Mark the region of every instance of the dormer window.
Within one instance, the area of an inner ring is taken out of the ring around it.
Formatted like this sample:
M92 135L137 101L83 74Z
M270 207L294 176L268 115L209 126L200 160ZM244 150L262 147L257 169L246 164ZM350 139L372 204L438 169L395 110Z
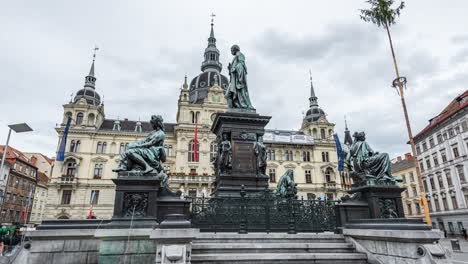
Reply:
M141 133L142 131L142 127L141 122L137 122L135 128L135 132L137 132Z
M114 120L113 130L116 131L120 131L121 129L120 121L116 120L115 122Z

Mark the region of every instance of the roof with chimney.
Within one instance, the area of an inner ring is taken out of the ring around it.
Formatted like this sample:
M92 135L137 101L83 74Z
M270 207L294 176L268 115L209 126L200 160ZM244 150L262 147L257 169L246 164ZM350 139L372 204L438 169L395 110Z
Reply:
M415 166L415 159L410 155L405 155L407 156L403 159L397 160L396 162L392 163L392 169L391 167L392 172L396 172L411 168ZM399 156L398 158L400 158Z
M415 136L414 135L414 140L416 140L421 137L432 129L436 127L443 122L461 110L468 106L468 90L462 94L458 96L447 105L443 110L443 111L433 118L429 120L429 124L421 131Z
M33 167L35 167L35 165L33 165L30 159L22 152L10 146L9 145L5 159L11 164L15 161L13 160L20 160L25 163ZM0 156L3 156L5 148L5 145L0 145Z

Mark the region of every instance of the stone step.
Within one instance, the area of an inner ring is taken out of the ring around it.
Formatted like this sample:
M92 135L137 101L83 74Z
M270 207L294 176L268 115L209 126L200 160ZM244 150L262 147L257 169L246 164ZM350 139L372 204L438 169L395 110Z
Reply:
M201 233L194 242L199 243L238 243L240 242L245 243L273 243L282 242L287 243L291 242L298 243L335 243L346 242L343 236L338 234L328 233L302 233L296 234L274 233L251 233L247 234L225 233Z
M303 263L326 264L367 264L367 256L362 253L297 253L293 254L285 253L271 253L267 254L259 253L253 253L241 254L235 253L237 254L196 254L192 255L191 262L194 263L211 263L209 264L217 263L230 264L239 263L246 264L250 263L254 264L263 263Z
M193 254L236 253L234 252L243 253L339 253L354 252L354 246L350 243L253 243L194 243L192 246Z

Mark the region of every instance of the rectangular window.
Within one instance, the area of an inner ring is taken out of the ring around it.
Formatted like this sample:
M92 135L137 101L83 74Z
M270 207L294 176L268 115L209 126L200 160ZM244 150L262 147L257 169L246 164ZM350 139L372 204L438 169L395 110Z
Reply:
M427 169L430 169L431 167L431 165L429 157L426 157L426 161Z
M412 188L413 196L417 196L418 195L417 188L413 186Z
M449 210L449 209L446 197L442 197L442 200L444 208L443 210Z
M421 154L421 150L419 145L415 147L417 148L416 149L417 155L420 155Z
M433 177L428 178L430 179L430 183L432 191L433 190L435 190L435 185Z
M457 169L458 175L461 182L464 183L466 182L466 180L464 172L464 167L462 166L458 166Z
M434 202L436 211L440 211L440 205L438 200L435 200Z
M454 227L452 222L448 222L449 230L450 232L454 232Z
M453 147L452 147L454 158L458 158L459 156L458 148L459 147L455 146Z
M269 174L270 182L275 183L276 181L276 173L275 169L269 169Z
M414 181L414 176L413 172L409 172L410 183L411 182L412 184L415 180Z
M97 205L98 204L99 196L99 190L92 190L90 199L90 203L93 205Z
M312 183L311 170L305 170L305 173L306 183Z
M197 190L195 189L190 189L188 193L188 196L193 198L197 197Z
M427 179L423 181L425 191L426 193L429 189L427 183Z
M402 177L401 175L403 183L406 183L406 178L405 174L402 174Z
M419 166L421 171L424 171L424 165L422 160L419 160Z
M421 209L419 203L416 203L414 204L416 209L416 214L419 215L421 214Z
M407 204L407 206L408 214L410 215L414 214L412 212L412 208L411 204Z
M422 143L423 151L427 151L427 143L425 142Z
M435 168L436 167L439 165L437 154L438 153L433 153L432 156Z
M440 174L438 174L437 178L438 180L440 190L441 189L445 188L444 184L443 183L442 175Z
M329 162L329 152L322 152L322 161L325 162Z
M466 120L464 120L463 122L462 120L461 126L463 131L466 131L468 128L468 124Z
M448 131L448 133L449 137L453 137L455 135L454 130L453 128L449 128Z
M70 204L71 200L72 190L63 190L62 195L61 204L67 205Z
M434 141L434 139L432 138L429 139L429 144L431 148L435 146Z
M450 171L446 171L445 173L447 182L449 187L453 186L452 178L451 175Z
M437 143L439 144L443 142L443 139L441 134L437 134Z
M460 132L460 127L457 125L455 128L454 126L455 134L459 134Z
M447 159L445 151L441 151L440 153L441 153L442 164L443 163L447 162Z
M457 200L455 195L453 195L452 197L451 195L452 206L453 204L453 209L458 209L458 205Z

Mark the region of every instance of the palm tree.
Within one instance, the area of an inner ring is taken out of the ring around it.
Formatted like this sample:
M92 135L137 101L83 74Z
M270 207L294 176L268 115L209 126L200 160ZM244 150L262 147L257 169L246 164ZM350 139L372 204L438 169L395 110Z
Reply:
M395 1L393 0L367 0L366 2L370 5L370 9L360 9L361 14L360 18L366 22L370 22L378 26L379 28L382 27L386 30L392 55L396 76L396 78L393 83L394 87L398 86L399 95L401 99L404 114L410 143L413 156L415 159L415 167L421 194L421 202L423 206L427 224L430 225L432 224L430 219L429 212L421 175L419 164L417 161L417 155L413 137L406 105L403 86L406 82L406 78L400 76L390 32L390 27L396 23L396 18L400 16L401 10L405 7L405 3L403 0L396 8L392 8Z

